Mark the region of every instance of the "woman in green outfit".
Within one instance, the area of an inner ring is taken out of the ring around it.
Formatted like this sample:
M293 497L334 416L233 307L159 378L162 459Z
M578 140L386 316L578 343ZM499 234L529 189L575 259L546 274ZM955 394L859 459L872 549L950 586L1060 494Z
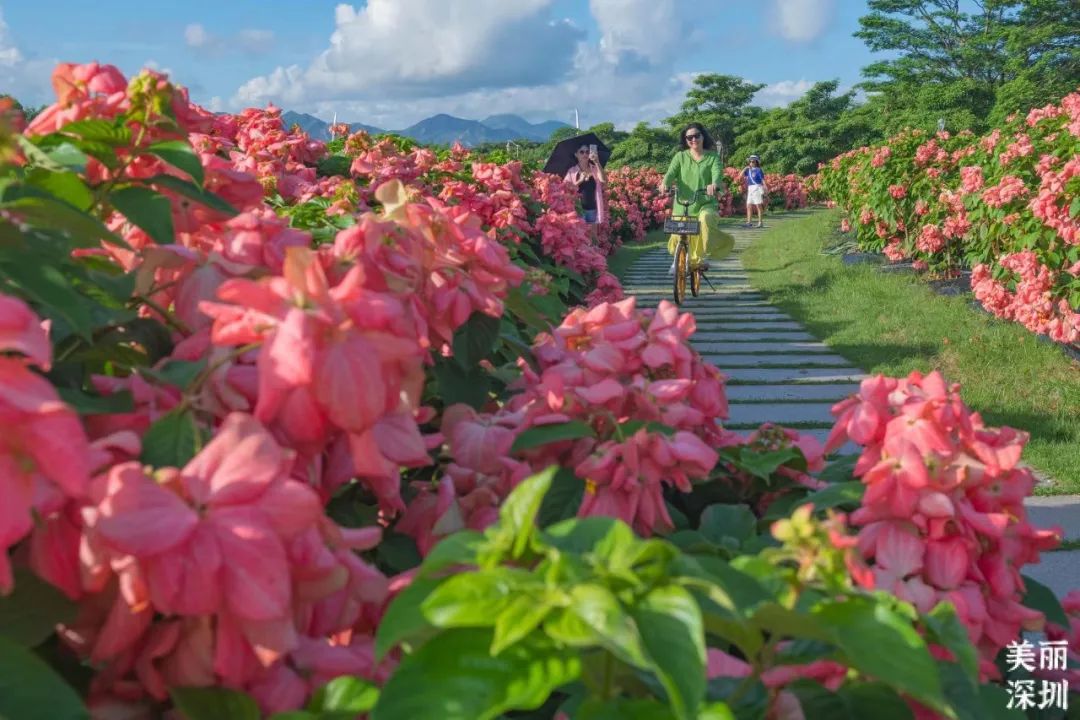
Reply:
M690 123L682 132L680 140L681 150L673 157L661 185L661 192L667 194L669 186L677 189L677 199L690 199L698 189L704 189L708 196L704 198L697 198L689 207L689 215L698 217L701 223L701 235L690 237L690 258L692 267L706 266L705 257L720 259L730 253L734 246L734 238L720 230L716 199L723 188L724 177L723 168L713 141L701 123ZM673 234L669 240L668 251L674 256L680 237ZM674 274L674 261L668 274Z

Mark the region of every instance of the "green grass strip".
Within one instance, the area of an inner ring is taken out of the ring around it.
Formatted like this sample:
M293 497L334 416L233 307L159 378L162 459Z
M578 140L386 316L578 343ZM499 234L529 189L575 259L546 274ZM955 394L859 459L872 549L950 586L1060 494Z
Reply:
M949 382L960 383L962 398L992 426L1005 425L1030 432L1031 438L1024 452L1024 461L1054 478L1050 487L1039 487L1036 494L1080 493L1080 365L1060 348L1040 340L1022 326L991 317L971 307L971 296L949 297L936 294L911 274L884 273L864 265L845 266L839 257L821 254L824 244L834 238L840 217L834 212L819 212L767 229L742 256L753 285L837 353L868 372L903 377L914 369L926 373L939 368Z

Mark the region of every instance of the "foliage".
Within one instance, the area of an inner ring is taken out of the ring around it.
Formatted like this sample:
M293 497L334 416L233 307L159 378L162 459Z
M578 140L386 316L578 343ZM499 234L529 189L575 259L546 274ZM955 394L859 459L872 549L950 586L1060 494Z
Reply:
M327 146L283 125L277 109L218 116L190 103L186 92L152 70L126 80L116 67L94 63L56 67L57 101L28 123L5 107L0 126L0 412L5 420L0 528L0 714L66 716L305 717L494 717L517 710L554 715L719 718L804 706L812 718L832 696L793 681L816 678L846 706L917 707L954 717L984 709L966 702L999 676L975 662L1045 617L1066 618L1054 601L1005 576L978 583L983 567L1033 563L1054 538L1029 526L1021 499L1034 479L1016 464L1026 438L1012 430L985 427L938 378L874 379L838 411L835 438L865 445L853 481L847 464L829 467L816 439L770 423L745 436L726 430L725 376L693 350L694 319L666 301L645 311L626 298L576 209L577 193L559 178L475 158L459 147L432 151L403 138L352 133ZM623 172L621 203L640 214L642 234L662 211L648 173ZM960 504L1006 475L1018 494L980 499L1001 522L982 523ZM880 531L877 515L913 498L909 526ZM985 617L955 605L951 582L989 605ZM894 560L899 549L914 575L904 588ZM977 483L949 481L981 462ZM935 657L956 661L944 683ZM813 509L855 509L821 521ZM940 517L945 539L924 529Z
M972 269L972 289L985 308L999 316L1020 322L1029 329L1062 343L1080 343L1080 93L1073 93L1058 104L1035 109L978 139L970 133L930 135L920 131L902 132L881 146L861 148L836 158L822 169L821 188L846 211L845 228L853 228L864 249L883 250L894 260L911 257L919 267L951 276L964 265Z

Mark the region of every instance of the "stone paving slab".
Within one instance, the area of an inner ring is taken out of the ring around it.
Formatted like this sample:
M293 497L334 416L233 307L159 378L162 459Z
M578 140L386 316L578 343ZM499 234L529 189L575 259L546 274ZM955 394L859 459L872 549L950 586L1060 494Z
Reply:
M1020 572L1049 587L1060 599L1074 589L1080 589L1080 550L1048 552L1041 553L1039 563L1034 565L1025 565Z
M806 423L814 423L831 428L836 420L831 413L832 403L779 403L775 404L730 404L728 426L749 424L758 425L767 422Z
M799 323L791 320L781 321L763 322L759 323L755 322L736 322L724 323L724 329L730 332L734 332L742 330L765 332L779 330L796 331L804 329ZM695 333L695 338L699 334ZM706 333L700 333L702 336Z
M726 395L729 403L739 403L740 401L763 400L780 402L785 401L838 401L858 391L859 385L852 383L784 385L734 385L726 388Z
M693 342L697 338L692 338L692 345L701 353L720 353L724 352L752 354L760 353L783 354L823 354L832 352L830 348L822 343L810 341L806 342L791 341L771 342Z
M791 384L808 383L837 383L860 382L868 377L865 373L854 368L845 369L821 368L801 368L791 369L769 368L735 368L725 371L720 368L732 381L755 383L787 383ZM777 420L783 416L777 415Z
M1029 519L1032 523L1041 528L1050 528L1056 526L1060 526L1064 533L1064 540L1080 540L1080 496L1069 495L1067 496L1042 496L1030 497L1025 500L1025 504ZM1075 586L1080 589L1080 583Z
M814 337L804 331L793 331L787 330L772 332L752 331L738 330L740 331L712 332L703 333L699 331L692 336L692 343L695 348L709 342L733 343L742 342L773 341L777 342L798 341L814 341Z
M724 315L716 314L706 316L695 313L698 328L705 326L723 326L735 323L750 324L792 323L790 316L780 313L767 314L763 313L755 314L745 314L741 313Z
M850 367L848 360L836 355L797 355L787 354L765 355L741 354L721 354L713 352L706 352L699 349L704 359L722 370L726 367L788 367L807 366L837 368L846 368Z

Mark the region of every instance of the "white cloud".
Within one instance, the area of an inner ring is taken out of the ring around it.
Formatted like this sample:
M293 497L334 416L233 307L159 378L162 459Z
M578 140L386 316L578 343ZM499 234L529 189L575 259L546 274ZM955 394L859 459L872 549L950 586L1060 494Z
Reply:
M765 16L776 20L773 29L786 39L801 42L813 41L824 32L832 18L835 0L772 0L772 11Z
M671 114L682 100L694 76L675 74L674 63L700 36L688 23L693 17L691 0L590 0L589 7L597 23L599 42L588 43L581 28L552 16L553 0L455 0L371 0L360 10L340 4L335 11L335 29L325 50L306 64L278 68L243 84L228 104L233 109L272 103L329 119L337 112L339 118L399 130L426 116L442 112L478 120L490 114L512 112L528 117L572 122L575 107L580 110L582 126L607 121L628 129L641 120L654 122Z
M202 24L190 24L185 28L184 35L186 44L190 47L195 48L203 48L214 44L215 40Z
M185 43L191 48L214 54L223 54L232 50L237 50L251 54L262 54L272 50L275 35L271 30L253 29L240 29L233 38L217 35L209 31L202 24L194 23L186 26L184 33Z
M265 53L272 49L275 37L273 31L258 29L241 29L237 35L237 42L241 49L251 53Z
M568 22L550 18L550 0L455 0L370 0L361 10L344 3L335 8L335 27L327 48L306 66L278 67L267 75L254 78L237 90L237 102L260 105L270 101L293 104L334 99L420 98L463 93L478 89L541 85L563 77L571 69L583 32Z
M34 105L50 102L55 98L51 93L50 76L58 60L29 59L20 50L0 12L0 91L11 95L24 104Z
M787 80L769 84L755 95L754 102L765 107L777 107L784 106L801 97L813 86L814 82L805 79L801 79L797 81Z
M678 52L685 51L685 44L691 29L690 3L682 0L590 0L590 9L601 30L600 51L608 62L622 69L639 70L669 64Z

